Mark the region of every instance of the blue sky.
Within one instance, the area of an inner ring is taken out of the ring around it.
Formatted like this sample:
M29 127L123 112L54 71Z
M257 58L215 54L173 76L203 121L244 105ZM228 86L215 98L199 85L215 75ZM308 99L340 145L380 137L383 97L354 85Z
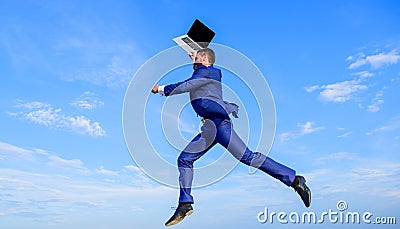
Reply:
M304 174L313 193L312 206L307 210L293 191L270 177L258 172L249 176L247 167L239 165L226 177L213 185L193 190L196 200L195 213L175 228L208 228L325 227L332 228L343 226L360 228L364 225L339 225L328 223L322 225L260 224L256 215L266 207L271 211L296 212L313 211L319 214L330 209L337 210L336 202L346 200L349 211L370 212L377 216L395 216L399 222L400 190L400 109L398 105L400 82L400 4L396 1L361 1L257 1L250 3L240 3L205 1L70 1L4 1L0 10L0 75L2 84L0 95L0 228L161 228L172 213L178 197L177 189L164 186L148 178L133 161L125 144L122 127L122 111L125 93L132 78L142 64L158 53L175 45L171 39L184 33L196 17L217 32L214 42L236 49L256 64L266 78L275 100L277 122L275 138L270 156ZM179 119L184 137L190 138L198 127L198 120L188 107ZM166 151L158 153L173 163L179 152L172 150L154 130L149 137ZM162 79L162 83L174 82L189 77L192 70L187 66ZM199 166L212 161L224 151L218 147L199 161ZM166 99L153 95L149 99L150 107L162 106ZM250 148L256 147L257 131L250 133ZM235 82L228 72L223 72L225 84L231 85ZM161 114L149 115L149 122L157 124ZM394 228L394 225L373 225L380 228ZM238 90L238 94L247 92Z

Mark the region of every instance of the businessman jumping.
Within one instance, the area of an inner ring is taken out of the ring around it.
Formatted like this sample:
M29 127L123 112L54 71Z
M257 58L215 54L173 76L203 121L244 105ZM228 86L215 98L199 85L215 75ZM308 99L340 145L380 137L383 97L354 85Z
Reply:
M222 95L221 70L213 66L215 59L215 52L211 49L205 48L192 55L194 72L190 78L184 81L174 84L160 86L156 84L152 89L152 93L158 93L164 96L169 96L189 92L191 104L194 110L202 119L203 124L201 128L201 132L196 136L191 141L180 154L177 161L178 165L180 190L179 197L179 204L173 215L164 225L171 226L181 222L187 216L193 213L193 209L192 205L194 201L191 191L193 176L193 163L202 156L217 143L226 148L236 159L245 164L256 168L279 180L287 186L293 188L298 193L306 207L309 207L311 202L311 192L307 185L304 177L296 175L296 171L288 167L275 161L261 153L250 151L234 130L229 115L238 118L238 105L224 101Z

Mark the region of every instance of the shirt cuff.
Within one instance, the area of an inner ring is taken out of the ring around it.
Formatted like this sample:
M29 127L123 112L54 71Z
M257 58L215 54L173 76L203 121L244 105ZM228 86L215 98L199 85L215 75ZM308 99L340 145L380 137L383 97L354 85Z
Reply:
M158 89L158 93L163 96L166 95L164 93L164 89L165 85L161 85L163 86L159 86Z

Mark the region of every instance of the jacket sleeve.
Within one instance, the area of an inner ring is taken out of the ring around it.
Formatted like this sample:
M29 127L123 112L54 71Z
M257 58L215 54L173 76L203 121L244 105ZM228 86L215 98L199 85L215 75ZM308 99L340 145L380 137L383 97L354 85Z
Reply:
M164 88L164 95L167 96L184 93L189 92L195 90L200 87L203 86L209 82L208 75L209 73L207 69L201 68L194 71L192 77L184 81L173 84L167 85Z

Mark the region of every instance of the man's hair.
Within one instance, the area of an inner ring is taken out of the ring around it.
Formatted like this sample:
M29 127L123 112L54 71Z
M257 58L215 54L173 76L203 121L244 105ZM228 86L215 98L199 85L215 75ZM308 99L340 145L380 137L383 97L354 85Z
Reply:
M201 56L207 55L207 57L209 61L210 64L214 64L215 62L215 53L212 49L208 48L203 48L198 51L198 54L203 55Z

